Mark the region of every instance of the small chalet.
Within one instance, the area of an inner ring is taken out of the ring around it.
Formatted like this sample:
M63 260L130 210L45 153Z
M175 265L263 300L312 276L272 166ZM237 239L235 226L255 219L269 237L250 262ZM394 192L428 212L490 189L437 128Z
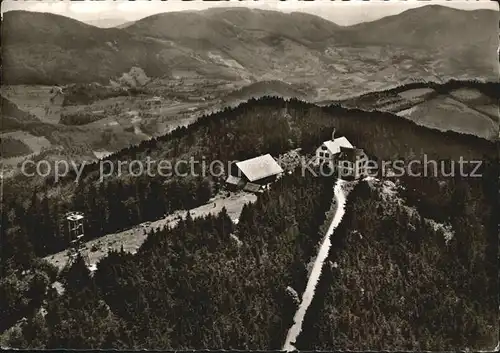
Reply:
M226 182L227 188L234 191L235 190L242 189L245 185L245 181L240 177L229 175L225 182Z
M328 164L333 168L337 169L338 175L341 177L352 176L350 177L358 178L365 174L365 170L368 157L363 150L353 146L346 137L335 138L335 129L334 129L331 140L323 142L321 146L316 149L316 164L319 165Z
M258 193L263 191L267 185L275 181L284 171L270 154L264 155L236 163L236 169L229 172L231 173L226 180L228 187L233 190L242 189L246 191Z

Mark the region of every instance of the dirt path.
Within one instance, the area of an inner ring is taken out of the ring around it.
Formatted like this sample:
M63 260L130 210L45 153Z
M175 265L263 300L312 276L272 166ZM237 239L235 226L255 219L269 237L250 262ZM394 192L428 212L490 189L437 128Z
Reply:
M311 273L308 280L306 288L303 294L301 302L294 317L294 323L288 332L285 343L283 347L283 351L292 351L297 349L293 346L302 329L302 324L307 310L313 299L316 287L320 277L323 264L327 257L331 243L330 237L342 220L345 210L346 197L342 188L343 182L342 180L338 180L335 186L334 191L337 208L330 226L325 235L312 269Z
M175 226L180 215L183 219L187 214L187 210L175 212L162 219L152 222L144 222L130 229L120 232L106 235L102 237L88 241L85 245L85 249L82 254L89 256L91 267L94 268L97 262L108 254L111 249L118 250L123 246L123 249L128 252L135 253L144 241L146 239L146 235L150 230L165 226L163 225ZM229 197L217 196L208 203L199 207L190 210L191 216L195 218L201 217L210 214L217 214L225 207L230 217L233 221L237 221L239 217L244 204L251 202L255 202L257 198L254 194L243 192L234 193ZM64 267L68 260L67 251L63 251L43 258L60 269Z

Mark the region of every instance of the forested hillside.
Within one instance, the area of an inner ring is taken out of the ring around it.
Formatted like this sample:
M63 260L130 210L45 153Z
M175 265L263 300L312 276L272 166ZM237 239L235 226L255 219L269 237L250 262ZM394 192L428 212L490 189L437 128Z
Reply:
M329 257L330 263L336 263L325 271L318 287L314 301L306 316L305 327L297 348L304 350L412 350L425 351L467 349L473 350L492 349L496 346L498 337L498 228L499 196L498 165L494 173L486 175L482 179L466 178L404 178L398 186L390 188L378 182L362 182L350 196L345 217L337 230ZM442 210L440 214L434 213L429 208Z
M265 347L279 349L287 329L291 324L295 306L292 298L286 291L287 285L302 293L307 279L307 265L321 236L319 229L332 200L334 179L304 178L297 172L282 179L255 204L247 204L236 227L224 211L219 215L193 220L189 217L181 222L173 229L161 229L151 233L136 255L119 252L112 253L98 264L96 274L91 278L83 260L77 261L60 279L65 285L65 292L61 297L49 292L46 296L48 315L34 315L22 331L13 335L10 344L19 347L46 348L71 348L202 349L208 347L254 349Z
M275 98L264 98L257 100L252 100L235 108L201 118L187 128L180 128L169 134L120 151L106 158L114 167L112 176L99 180L99 163L86 165L77 184L75 173L70 174L56 185L49 177L44 187L33 190L29 189L29 176L6 182L4 201L8 207L3 209L4 230L9 234L9 229L21 231L33 245L37 254L41 256L61 250L68 243L63 234L61 215L72 208L87 213L87 228L89 237L94 238L144 221L156 219L177 209L188 209L204 203L220 189L223 177L211 177L206 169L211 161L218 160L224 162L244 159L267 153L276 156L293 148L302 147L305 154L311 152L331 135L331 131L335 126L338 136L345 135L353 144L362 148L375 160L422 159L425 153L428 159L443 160L494 160L498 154L494 143L472 136L450 132L446 133L422 127L389 113L370 112L333 106L324 108L294 100L288 102ZM204 168L206 177L194 176L151 177L145 173L137 177L129 176L126 167L118 177L118 161L140 160L145 164L147 159L171 161L172 165L177 161L193 159L199 161L206 160L205 166L199 162L194 170L199 176ZM283 114L286 106L291 118Z
M139 140L133 132L118 134L112 131L99 131L99 133L86 127L76 126L70 126L62 124L54 124L42 121L36 116L20 109L17 105L10 100L1 96L2 112L2 123L0 127L0 132L15 132L19 131L27 133L37 137L41 137L46 138L51 145L52 150L47 152L42 152L31 158L36 161L43 159L55 160L56 158L63 159L75 159L79 162L92 153L92 149L98 149L102 145L107 146L114 145L118 147L128 146L132 143ZM35 184L43 178L29 178L30 184ZM20 183L24 185L21 189L26 189L26 179Z
M53 289L45 295L47 315L31 315L26 324L11 335L9 345L34 348L201 349L208 347L232 349L279 349L297 307L285 287L290 286L300 293L304 290L307 273L306 266L322 234L332 195L333 180L328 178L302 178L296 173L281 180L255 204L246 206L236 227L224 213L198 220L186 219L172 229L163 229L151 233L136 255L116 251L98 263L96 274L91 277L82 259L60 276L66 291L58 297ZM364 181L350 194L345 217L334 235L330 254L300 336L297 348L321 350L343 349L362 350L438 350L491 348L496 344L498 296L497 231L498 191L498 166L482 179L403 179L394 181ZM433 218L422 200L433 206L443 204L445 212ZM433 199L435 187L440 189L442 197ZM436 222L447 224L452 228L436 226Z
M69 209L86 213L86 237L93 238L149 220L157 219L177 209L188 209L205 202L221 188L222 177L135 177L125 172L99 181L99 165L87 165L79 183L75 184L73 175L57 183L49 179L41 189L30 190L28 179L18 179L6 184L2 217L2 279L0 289L7 299L0 309L6 327L24 316L29 316L27 329L13 335L13 346L85 348L219 348L280 349L295 309L285 293L286 286L293 286L300 294L305 284L305 268L311 256L331 198L332 180L288 176L255 204L244 209L236 230L224 214L203 220L182 222L174 230L161 230L150 235L137 255L113 254L100 263L94 277L90 278L81 263L66 275L66 292L60 296L44 290L55 270L37 263L37 257L64 249L68 243L63 231L62 215ZM379 285L389 278L401 280L403 275L388 277L387 269L370 270L379 263L389 266L388 256L401 268L416 268L407 283L415 283L416 289L386 286L384 297L371 302L381 312L401 290L416 303L384 318L386 324L376 330L365 316L361 329L329 318L307 324L310 330L301 344L308 349L316 342L329 342L315 337L334 337L333 345L365 349L371 346L405 349L412 334L423 338L412 349L448 349L454 344L471 347L490 342L492 308L498 307L491 294L498 277L492 276L494 256L492 244L498 201L498 152L494 143L473 136L425 128L389 113L369 112L333 106L323 108L299 101L265 97L204 117L188 127L123 150L106 158L111 162L153 159L174 161L188 158L227 161L247 158L266 153L276 156L299 146L306 155L331 136L332 129L366 151L374 159L422 159L424 155L450 163L459 159L484 161L480 171L484 176L475 180L446 181L444 189L436 189L436 183L425 184L421 177L401 180L406 192L403 197L424 217L452 225L456 235L448 245L435 244L427 227L415 228L397 214L383 218L384 206L381 201L371 202L368 196L354 194L344 229L334 236L341 242L334 247L332 262L344 255L352 275L329 281L341 287L322 287L324 302L314 303L318 314L337 317L336 306L330 301L328 293L341 290L343 298L351 298L353 284L343 288L349 281L366 280L364 291L383 292ZM423 322L411 319L416 328L397 337L392 335L404 322L401 315L438 306ZM440 317L447 309L476 331L459 341L451 339L454 332L465 333L458 320ZM359 315L361 300L346 299L342 319ZM449 326L438 334L420 330L435 321ZM436 283L450 288L430 297L422 293ZM473 311L462 315L453 301L457 297ZM349 232L357 229L368 242L355 243ZM473 296L482 284L486 299L478 301ZM44 321L37 310L45 299L47 314ZM417 233L422 242L419 250L412 245ZM371 330L365 346L359 346L359 338L367 334ZM250 291L252 302L245 296Z

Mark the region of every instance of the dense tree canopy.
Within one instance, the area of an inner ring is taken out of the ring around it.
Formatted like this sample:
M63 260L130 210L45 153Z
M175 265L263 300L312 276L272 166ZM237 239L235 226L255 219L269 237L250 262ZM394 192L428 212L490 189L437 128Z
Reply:
M62 215L70 209L86 213L86 237L93 238L162 217L176 210L193 208L206 202L221 189L223 176L152 177L131 175L127 172L99 181L99 165L86 165L80 183L74 184L74 174L55 184L53 178L33 191L22 178L6 184L1 230L2 254L0 289L3 331L24 316L27 323L10 334L11 346L47 348L145 348L172 349L205 348L280 349L297 305L285 289L289 286L301 294L305 287L308 265L329 220L325 213L332 208L333 178L300 177L300 171L281 179L253 205L246 205L236 227L225 213L200 219L181 221L175 228L152 231L136 255L114 251L100 262L92 277L80 259L57 278L66 288L61 295L49 286L56 278L56 271L38 258L68 247ZM402 177L398 182L404 187L398 193L408 207L416 209L415 215L385 199L362 182L349 198L346 216L336 233L329 260L340 265L324 271L313 304L309 310L298 347L305 349L452 349L458 347L480 348L491 344L491 332L498 331L494 315L498 307L497 281L499 160L496 144L476 137L424 128L389 113L366 112L333 106L322 108L295 100L288 101L266 97L202 118L188 127L123 150L106 158L116 166L119 161L196 159L234 161L266 153L276 156L298 146L307 156L335 129L375 160L421 158L425 155L450 163L460 158L482 160L481 178ZM430 221L451 226L454 236L448 243L444 241L441 227L437 231ZM195 171L201 172L208 168L200 163Z

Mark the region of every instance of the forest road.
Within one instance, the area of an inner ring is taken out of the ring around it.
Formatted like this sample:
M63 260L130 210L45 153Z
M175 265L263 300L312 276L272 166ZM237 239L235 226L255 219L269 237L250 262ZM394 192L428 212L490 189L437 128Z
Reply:
M323 264L327 257L331 243L330 237L338 226L343 218L345 211L346 196L344 193L342 186L345 182L339 179L334 188L334 192L337 208L332 221L324 237L310 275L307 284L306 288L303 294L301 302L294 317L294 323L288 332L282 351L293 351L297 349L294 346L302 328L302 324L307 310L313 299L316 287L320 277Z

